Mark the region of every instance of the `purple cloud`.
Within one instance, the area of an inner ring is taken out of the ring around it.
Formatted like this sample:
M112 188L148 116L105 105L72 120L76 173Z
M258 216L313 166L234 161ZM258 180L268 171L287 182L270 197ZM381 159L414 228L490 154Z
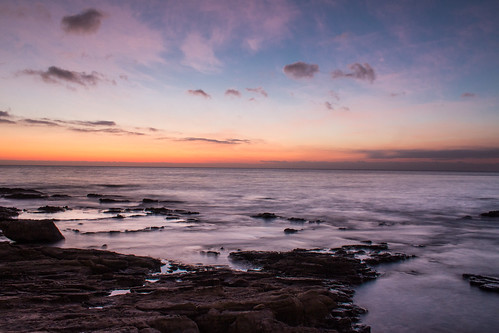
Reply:
M268 97L268 95L266 91L261 87L256 87L258 88L246 88L247 91L257 93L263 95L264 97Z
M234 89L227 89L225 93L226 96L230 96L241 97L241 93L238 90Z
M211 98L211 96L201 89L196 89L198 90L188 90L187 92L192 95L197 96L198 96L206 98Z
M369 64L365 63L362 65L358 63L356 63L349 65L350 72L345 72L341 70L336 70L331 73L332 79L341 78L352 78L369 81L371 84L375 80L376 76L373 68Z
M219 140L206 138L198 137L189 137L185 138L177 139L177 141L198 142L204 142L218 144L232 145L237 144L247 143L251 143L251 141L250 140L240 139L233 139Z
M333 105L331 105L333 104L329 102L325 102L325 105L328 110L333 111L334 109Z
M61 21L61 25L63 30L68 33L85 34L92 33L96 32L99 28L101 24L102 13L95 9L88 9L76 15L68 16L64 16Z
M476 94L475 93L465 92L461 94L461 97L464 98L472 98L476 97Z
M316 64L309 64L300 61L295 63L284 66L283 70L286 75L291 78L296 79L309 78L313 78L315 74L319 72L319 66Z
M10 117L10 114L6 111L0 111L0 117Z
M44 82L51 83L57 83L66 82L78 84L84 86L93 86L102 81L108 81L103 75L93 71L90 75L84 72L77 72L64 69L54 66L50 66L47 71L27 69L18 73L28 75L39 76Z

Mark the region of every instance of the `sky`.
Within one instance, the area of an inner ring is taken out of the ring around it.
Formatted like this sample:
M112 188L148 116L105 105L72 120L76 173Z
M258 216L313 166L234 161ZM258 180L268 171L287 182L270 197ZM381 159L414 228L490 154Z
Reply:
M370 168L499 170L499 1L405 1L289 0L81 1L1 1L0 7L0 164L27 163L112 164L340 168Z

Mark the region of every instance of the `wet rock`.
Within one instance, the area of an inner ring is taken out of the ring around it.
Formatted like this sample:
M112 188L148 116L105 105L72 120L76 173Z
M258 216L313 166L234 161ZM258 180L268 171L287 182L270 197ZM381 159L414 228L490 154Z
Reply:
M16 188L12 188L0 187L0 195L1 195L8 199L16 199L20 200L35 199L44 199L47 197L41 192L36 190L30 189Z
M64 237L60 232L53 220L2 220L0 223L0 227L6 237L19 243L53 243L64 239Z
M298 232L299 230L291 228L286 228L285 230L284 228L284 233L287 234L293 234Z
M490 211L485 213L481 213L480 216L483 217L495 218L499 218L499 210L494 210L496 211Z
M250 217L257 218L268 220L275 219L280 217L273 213L265 212L264 213L260 213L252 216Z
M63 212L69 209L67 206L63 207L54 206L50 206L46 205L47 206L39 207L37 210L42 213L52 213Z
M103 197L103 195L94 193L91 193L87 194L87 197L90 198L99 198Z
M111 218L118 219L125 219L125 216L121 215L122 214L118 214L114 216Z
M171 316L160 317L151 321L149 325L153 328L157 329L161 332L172 332L172 333L176 332L181 333L196 333L200 331L196 323L187 317L178 315L173 315Z
M158 203L159 203L159 200L154 199L144 198L142 201L143 204Z
M10 219L19 215L20 210L14 207L0 207L0 220L6 219Z
M499 294L499 278L497 277L484 276L480 275L468 274L463 274L463 278L469 280L470 285L477 286L481 289L485 291L498 292Z
M159 215L170 215L174 213L174 211L165 207L157 208L153 207L149 207L144 209L148 214Z
M126 203L131 201L124 199L104 198L99 198L99 202L102 203Z
M461 218L463 220L472 220L473 218L473 217L469 215L466 215Z
M303 218L289 217L291 218L286 219L289 221L295 223L305 223L307 220Z
M108 213L113 214L122 213L123 211L123 209L119 208L110 208L107 210L102 212L104 213Z

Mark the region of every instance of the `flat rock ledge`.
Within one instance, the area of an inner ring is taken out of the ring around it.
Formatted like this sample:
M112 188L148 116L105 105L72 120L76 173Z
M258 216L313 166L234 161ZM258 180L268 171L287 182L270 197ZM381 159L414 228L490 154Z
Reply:
M238 264L246 264L258 269L239 271L226 268L180 266L183 272L172 274L151 274L160 271L161 262L155 259L95 250L66 249L12 244L4 242L0 244L0 331L5 332L207 332L370 332L370 328L358 323L359 316L366 311L353 304L353 285L374 279L377 274L367 264L348 253L324 253L306 250L282 252L239 251L231 254L230 258Z
M480 275L470 274L463 274L463 278L468 280L470 284L470 285L479 287L482 290L486 291L499 293L499 278L497 277L493 277Z

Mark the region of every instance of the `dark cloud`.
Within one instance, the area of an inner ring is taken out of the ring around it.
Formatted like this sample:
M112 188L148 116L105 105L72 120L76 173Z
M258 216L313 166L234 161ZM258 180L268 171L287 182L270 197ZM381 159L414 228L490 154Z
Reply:
M376 76L373 68L369 64L365 63L362 65L358 63L356 63L349 65L350 72L345 72L341 70L336 70L331 73L332 79L341 78L352 78L369 81L371 84L375 80Z
M192 95L197 96L203 97L206 98L211 98L211 96L201 89L196 89L198 90L188 90L187 92Z
M319 66L316 64L309 64L300 61L295 63L284 66L283 70L286 75L291 78L296 79L309 78L313 78L315 74L319 72Z
M90 133L106 133L118 135L128 135L141 136L145 135L144 133L140 132L134 132L125 130L118 128L110 128L98 129L84 128L68 127L68 129L75 132Z
M256 87L258 88L246 88L247 91L257 93L263 95L264 97L268 97L268 95L266 91L261 87Z
M0 111L0 117L10 117L10 114L6 111Z
M88 9L78 14L69 16L64 16L61 21L61 25L63 30L68 33L87 34L96 32L99 28L101 24L102 13L95 9Z
M0 123L7 124L16 124L16 122L11 120L5 119L0 118Z
M107 80L103 75L93 71L90 75L84 72L77 72L59 68L55 66L50 66L47 71L43 71L37 70L27 69L20 72L21 74L38 76L41 77L44 82L51 83L57 83L66 82L78 84L84 86L92 86L96 85L99 81L106 81L110 82L110 80Z
M31 119L25 118L27 119L22 119L22 122L27 124L36 125L40 125L54 127L58 127L60 126L57 122L46 119Z
M334 108L332 104L333 103L327 102L325 102L325 105L327 109L333 111L334 109Z
M219 140L206 138L194 137L186 137L188 138L177 139L177 141L199 142L205 142L217 144L223 144L230 145L246 143L250 143L250 140L238 139L233 139Z
M437 150L392 150L362 150L356 152L366 155L366 157L373 159L421 159L444 160L454 160L477 159L492 159L499 158L499 148L493 148L489 149L459 149Z
M226 96L230 96L241 97L241 93L238 90L234 89L227 89L225 93Z
M116 126L116 123L113 121L79 121L76 123L86 126Z
M465 92L461 94L461 97L464 98L472 98L476 97L476 94L475 93Z

